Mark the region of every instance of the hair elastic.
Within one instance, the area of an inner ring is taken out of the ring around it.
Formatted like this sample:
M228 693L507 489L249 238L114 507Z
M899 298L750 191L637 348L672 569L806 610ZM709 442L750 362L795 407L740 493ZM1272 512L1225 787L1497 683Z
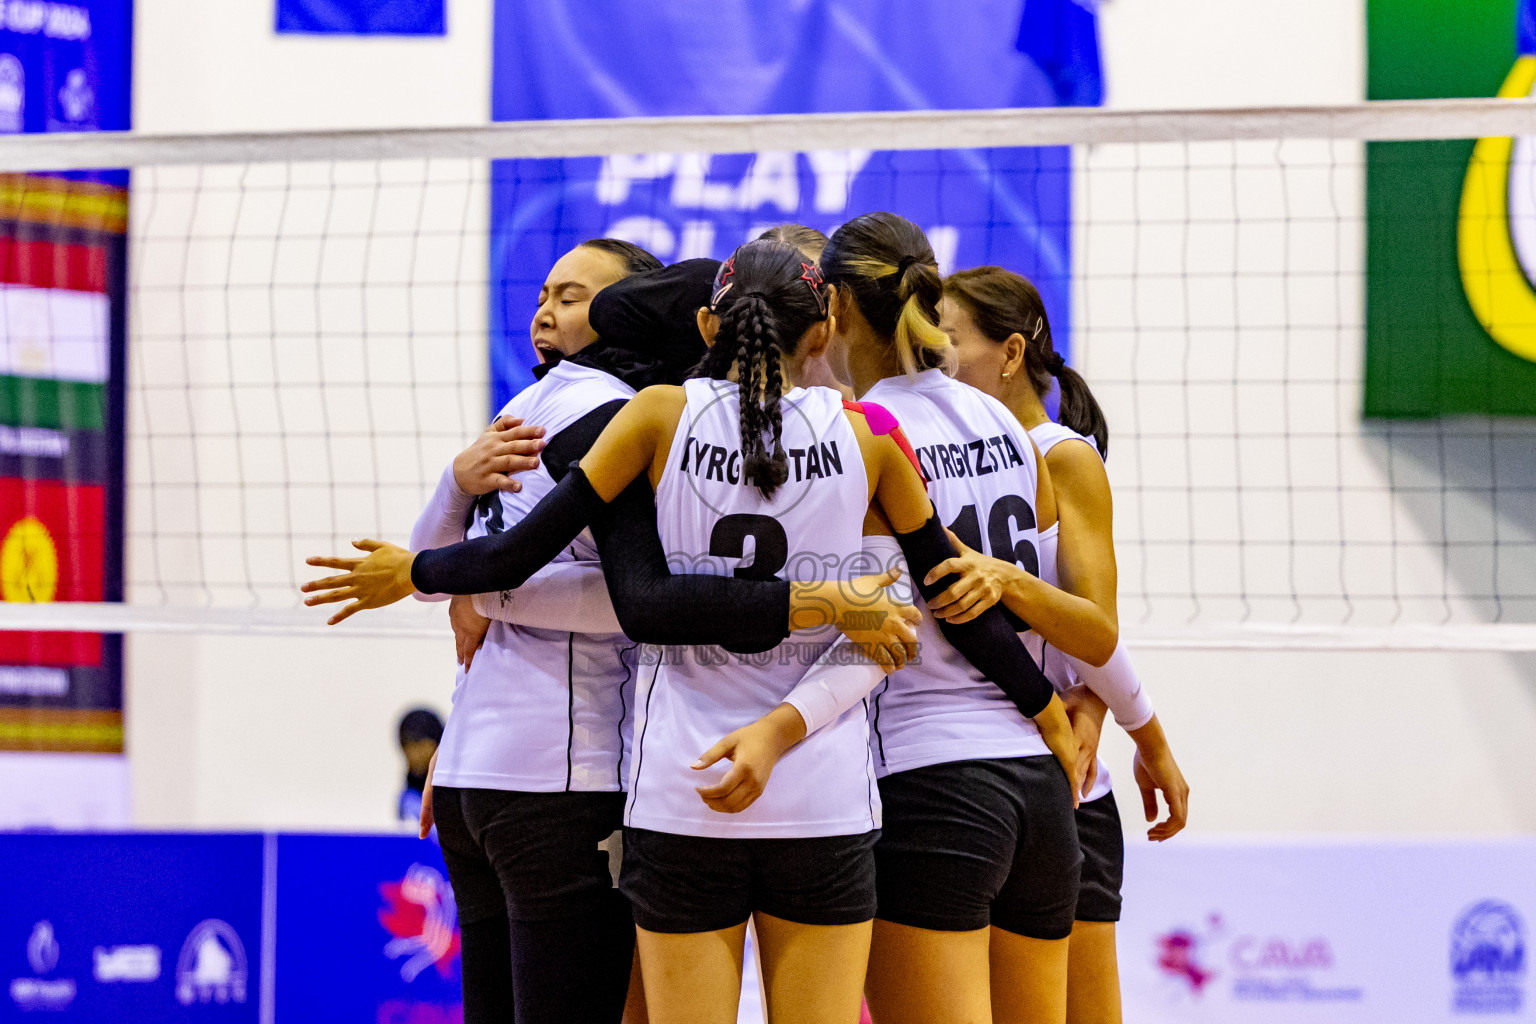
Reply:
M823 291L824 285L824 280L818 266L814 263L801 262L802 272L800 279L805 280L815 296L820 313L825 317L827 313L826 297Z
M735 283L728 280L734 273L734 256L722 263L715 278L710 304L710 309L714 311L723 297Z

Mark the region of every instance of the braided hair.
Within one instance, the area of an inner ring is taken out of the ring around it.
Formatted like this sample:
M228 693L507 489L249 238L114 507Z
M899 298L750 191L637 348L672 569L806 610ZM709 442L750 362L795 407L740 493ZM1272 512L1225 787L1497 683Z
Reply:
M939 327L938 304L944 292L934 253L920 227L890 211L861 215L842 225L831 237L819 260L827 282L848 288L867 322L883 338L889 339L903 368L909 376L926 369L954 370L955 352L947 335Z
M813 324L826 318L826 298L819 270L795 247L777 240L754 240L739 247L718 272L710 309L720 318L720 332L692 375L724 380L736 371L739 393L743 478L769 499L788 478L788 459L782 444L783 358L795 355L801 337Z
M1060 388L1059 422L1082 435L1093 437L1102 456L1108 458L1109 434L1106 418L1084 378L1054 350L1050 326L1043 300L1034 285L1023 276L998 266L982 266L956 272L944 280L944 293L966 309L982 335L1000 344L1015 332L1025 339L1024 368L1033 390L1043 401L1055 382Z

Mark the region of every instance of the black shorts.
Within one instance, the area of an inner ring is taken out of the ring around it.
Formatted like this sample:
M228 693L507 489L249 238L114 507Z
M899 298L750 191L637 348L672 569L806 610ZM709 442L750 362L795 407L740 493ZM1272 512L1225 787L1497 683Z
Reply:
M1081 879L1075 917L1078 921L1113 922L1120 920L1121 913L1124 860L1124 840L1120 818L1113 792L1081 805L1076 810L1078 837L1083 856Z
M888 775L880 781L884 826L876 849L879 919L938 931L971 931L991 925L1031 938L1060 939L1071 934L1081 864L1068 779L1052 755L1019 758L975 760L933 765Z
M504 912L510 921L549 921L592 912L613 899L607 853L598 846L621 825L625 794L618 792L565 792L537 793L433 786L433 804L439 839L461 920L472 923Z
M812 925L846 925L872 920L876 907L874 845L880 833L810 838L733 839L689 836L625 827L620 889L630 899L637 925L650 932L691 933L714 931L740 925L756 910L796 923Z

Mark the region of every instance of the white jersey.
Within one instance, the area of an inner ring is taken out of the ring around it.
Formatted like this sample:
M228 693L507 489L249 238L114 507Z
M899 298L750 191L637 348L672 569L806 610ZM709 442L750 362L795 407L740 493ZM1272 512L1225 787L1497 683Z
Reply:
M1065 692L1080 683L1066 656L1033 631L1026 635L1027 645L1041 663L1047 677L1058 692ZM1044 459L1059 442L1077 440L1087 443L1097 454L1098 450L1094 440L1058 423L1047 421L1027 431ZM1056 562L1058 522L1041 534L1041 580L1059 587L1059 575ZM1112 788L1109 769L1100 757L1094 786L1084 798L1085 802L1097 799L1109 793Z
M713 646L669 647L640 667L634 749L626 825L682 835L736 838L788 838L860 834L879 827L879 801L869 746L866 709L863 701L792 749L777 765L762 797L740 814L719 813L705 806L695 788L716 783L731 766L726 760L700 771L689 765L725 735L756 720L779 705L838 634L831 627L796 635L771 651L739 656ZM842 578L859 561L869 485L860 449L837 392L824 388L794 389L782 397L783 446L789 456L788 479L769 500L742 478L737 384L698 378L684 384L687 400L656 494L660 535L673 571L764 578Z
M863 398L892 412L914 449L940 520L971 547L1037 572L1036 461L1027 434L1007 408L993 398L936 370L881 380ZM877 764L881 774L967 759L1032 756L1051 753L1036 727L998 687L979 672L947 641L919 598L925 614L919 627L920 659L890 675L875 694L871 716Z
M623 790L627 775L628 734L633 705L634 645L621 634L586 634L526 627L494 620L469 672L460 671L434 774L434 782L449 786L533 792ZM634 389L602 371L563 361L513 399L501 412L545 427L550 438L604 404L633 397ZM466 535L471 538L505 530L522 519L555 484L544 465L519 475L520 492L494 492L476 501ZM596 559L596 548L585 530L556 560Z

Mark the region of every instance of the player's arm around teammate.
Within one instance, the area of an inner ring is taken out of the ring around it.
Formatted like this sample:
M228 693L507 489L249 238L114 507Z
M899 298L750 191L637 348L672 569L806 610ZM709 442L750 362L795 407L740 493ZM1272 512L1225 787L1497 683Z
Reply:
M995 666L956 656L959 636L977 619L956 623L924 618L922 662L899 670L875 695L871 718L885 821L876 853L879 900L866 993L878 1024L941 1024L992 1020L990 952L1004 944L1035 988L1011 1007L1021 1020L1058 1021L1065 1014L1067 941L1080 857L1073 833L1073 781L1048 753L1042 734L1004 699ZM1023 561L1034 560L1038 474L1023 430L1002 405L946 376L953 348L937 324L942 288L932 248L915 224L888 212L855 217L835 232L822 258L838 323L834 366L864 400L887 408L899 419L928 478L930 494L944 522L992 524L993 543ZM913 580L930 601L949 585L913 564ZM995 939L995 924L1009 930L1009 939ZM1025 651L1015 659L1039 669Z
M1053 351L1048 320L1038 293L1023 277L993 266L958 272L946 280L942 319L960 354L959 378L1003 401L1029 431L1050 471L1060 530L1055 543L1042 546L1042 577L1057 572L1063 586L1114 615L1116 572L1112 532L1112 499L1101 453L1108 451L1108 427L1085 381ZM1084 854L1083 878L1069 947L1068 1024L1119 1024L1120 1001L1114 926L1119 914L1123 853L1119 817L1106 776L1089 785L1077 813L1079 838ZM1164 840L1183 828L1189 791L1150 703L1123 648L1118 648L1102 667L1072 659L1047 659L1053 680L1082 692L1071 702L1084 708L1075 718L1084 757L1097 748L1098 724L1108 708L1137 744L1135 775L1149 823L1155 819L1159 789L1167 799L1169 818L1150 829L1148 838ZM970 587L957 588L957 609L978 592L1002 599L1022 615L1032 611L1026 587L1018 587L1013 568L969 550L960 556ZM1062 423L1051 423L1041 399L1059 383ZM987 604L985 595L970 607Z

